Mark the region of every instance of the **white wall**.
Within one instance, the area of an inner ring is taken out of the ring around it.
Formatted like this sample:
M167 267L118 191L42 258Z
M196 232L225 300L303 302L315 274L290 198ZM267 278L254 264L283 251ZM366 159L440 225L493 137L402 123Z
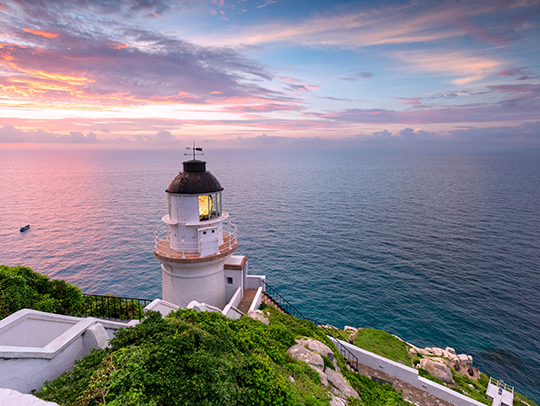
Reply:
M400 364L360 348L341 340L337 340L332 337L328 337L335 342L339 342L338 348L344 357L346 355L339 346L342 346L355 355L360 363L388 374L396 378L408 383L433 395L449 402L457 406L485 406L484 404L439 384L419 376L417 370Z
M185 307L193 300L210 304L223 309L227 302L226 297L224 264L229 257L223 257L215 260L201 263L172 265L162 263L162 298L166 301L182 307Z
M82 358L89 353L91 348L104 348L107 344L109 336L109 331L129 326L127 324L89 318L78 318L41 312L25 309L17 312L0 321L0 387L12 389L28 394L32 389L40 389L43 383L54 379L64 372L72 368L74 361ZM15 334L19 335L20 340L14 340Z

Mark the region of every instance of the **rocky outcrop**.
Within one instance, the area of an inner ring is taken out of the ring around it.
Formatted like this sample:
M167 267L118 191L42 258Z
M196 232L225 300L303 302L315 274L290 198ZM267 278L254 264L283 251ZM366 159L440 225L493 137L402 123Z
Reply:
M308 338L304 339L296 340L297 343L288 349L288 354L297 360L304 361L319 374L320 378L321 384L328 387L333 396L331 405L340 406L347 405L346 400L349 396L359 400L359 395L347 381L339 371L333 352L327 345L319 341ZM334 367L337 371L325 366L323 356L331 360Z
M349 343L354 344L354 342L356 339L359 329L349 326L345 326L344 329L345 333L346 332L352 333L349 336L348 341Z
M336 395L332 395L332 397L330 401L330 406L347 406L347 403L340 398L335 396Z
M351 397L359 400L359 395L352 387L346 379L339 373L328 368L326 368L325 372L328 381L331 385L331 392L340 397L345 398Z
M297 344L289 348L287 352L292 357L298 360L305 362L313 368L320 371L324 371L324 363L323 359L321 355L311 351L301 344L297 343Z
M249 310L247 316L255 320L261 321L262 322L267 325L269 325L269 320L268 318L264 316L263 312L260 310Z
M472 366L473 362L473 357L469 355L465 354L456 354L456 351L452 347L447 347L443 350L442 348L434 347L427 347L423 349L417 347L410 343L406 343L409 347L409 353L414 356L419 355L417 354L430 356L443 357L450 361L457 362L464 365Z
M452 373L450 369L445 363L436 362L442 359L437 359L433 360L429 358L422 358L419 365L421 369L425 369L429 374L438 379L446 383L454 383Z

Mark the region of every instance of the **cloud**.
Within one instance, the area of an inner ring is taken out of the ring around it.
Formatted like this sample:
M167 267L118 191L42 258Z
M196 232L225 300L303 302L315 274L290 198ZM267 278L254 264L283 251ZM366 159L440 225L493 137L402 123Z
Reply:
M117 0L113 1L107 0L35 0L31 1L23 0L11 0L7 1L3 0L0 4L12 12L18 11L27 15L41 20L58 17L59 11L63 14L73 13L78 15L91 14L113 15L127 17L142 13L149 16L154 15L161 15L179 3L172 0Z
M525 67L522 67L518 68L509 68L497 73L497 76L515 77L520 76L515 79L519 81L539 78L540 76L535 74L534 72L530 70Z
M499 122L512 121L534 120L538 118L538 112L540 108L540 85L533 85L524 84L520 85L501 85L488 87L490 91L499 93L506 97L503 100L489 104L479 103L464 105L447 105L443 107L423 105L417 107L413 110L363 109L358 108L322 113L306 112L305 115L335 121L362 124L388 124L392 123L407 124L476 123L492 123L495 119Z
M94 132L90 132L85 136L83 133L76 131L65 134L52 133L40 130L34 131L27 131L21 130L9 125L7 125L0 128L0 143L8 144L13 143L58 143L81 144L94 144L101 141Z
M469 51L413 50L410 51L397 51L392 53L393 57L401 61L406 65L399 69L405 69L409 71L431 73L451 76L456 78L450 82L457 85L462 85L483 79L493 74L504 62L484 56L478 55L478 52Z
M136 105L152 103L204 103L232 98L260 97L274 100L279 99L279 93L254 83L253 79L268 81L273 77L265 65L248 58L234 49L221 47L204 47L158 32L136 28L120 19L94 16L91 12L125 14L141 11L165 12L170 6L168 2L148 0L142 1L73 1L35 1L35 9L23 1L11 3L0 12L3 21L4 40L0 44L0 63L6 74L0 78L2 88L0 95L16 101L34 101L40 103L79 103L89 105ZM39 19L40 27L33 26L35 10L40 10L45 17ZM60 16L53 14L65 6ZM21 31L20 26L29 27Z
M518 126L504 126L480 128L458 129L449 131L455 140L477 144L502 144L510 146L540 146L540 121L524 123ZM515 141L523 141L521 145Z
M287 104L283 103L264 103L266 104L248 105L244 105L228 106L221 109L221 111L224 111L232 113L264 113L278 111L296 111L303 110L304 107L291 103Z
M420 43L473 35L478 39L494 43L494 37L504 42L519 39L518 31L527 28L526 22L534 13L537 1L529 2L510 3L477 1L459 2L438 2L418 1L374 8L348 7L344 13L338 6L333 12L320 13L307 17L302 21L293 23L280 21L241 28L234 33L217 38L208 38L208 42L231 45L246 44L291 43L314 47L325 46L334 46L344 48L350 48L389 44ZM489 17L490 25L475 23L473 19Z
M354 82L358 81L359 78L366 78L364 79L370 78L374 76L374 74L370 72L357 72L351 77L340 77L337 79L348 81L350 82Z
M419 106L423 104L422 99L423 98L417 97L406 98L402 97L394 97L394 99L403 100L405 105L410 105Z

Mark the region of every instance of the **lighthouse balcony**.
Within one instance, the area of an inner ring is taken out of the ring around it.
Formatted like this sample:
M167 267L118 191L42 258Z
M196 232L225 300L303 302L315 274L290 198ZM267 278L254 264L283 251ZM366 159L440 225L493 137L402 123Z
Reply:
M224 228L222 244L217 238L211 239L201 238L197 241L171 240L167 233L167 228L159 227L154 234L154 253L159 260L172 263L195 263L204 262L225 257L233 253L238 248L237 231L237 226L228 221Z

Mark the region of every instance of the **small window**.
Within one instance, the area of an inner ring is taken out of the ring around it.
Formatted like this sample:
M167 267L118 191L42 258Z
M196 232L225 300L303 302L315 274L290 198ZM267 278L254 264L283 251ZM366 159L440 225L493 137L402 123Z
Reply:
M225 278L227 279L227 284L233 284L233 279L234 278L230 277Z

